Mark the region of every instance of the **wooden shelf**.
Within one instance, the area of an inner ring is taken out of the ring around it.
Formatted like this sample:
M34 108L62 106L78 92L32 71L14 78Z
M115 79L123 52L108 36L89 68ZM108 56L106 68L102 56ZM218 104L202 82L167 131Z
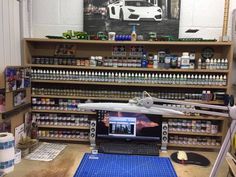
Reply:
M76 114L85 114L96 115L96 113L94 112L87 112L79 111L81 112L77 111L70 111L56 110L40 110L32 109L32 112L47 113L61 113Z
M59 138L51 137L39 137L39 140L52 140L63 141L67 141L82 142L89 142L89 140L88 139L84 139L70 138L61 138L57 137Z
M167 133L172 134L186 135L190 135L205 136L214 136L212 137L216 136L220 137L224 135L222 133L212 134L208 133L194 132L190 132L184 131L186 132L182 131L170 131Z
M174 119L195 119L210 120L222 120L222 121L226 119L224 117L210 116L190 116L184 115L182 116L163 116L163 118L166 118L171 119L169 118Z
M3 119L7 119L7 118L19 113L20 112L26 109L29 109L31 107L31 103L27 102L25 103L24 103L13 108L13 109L5 111L0 113L2 118Z
M211 86L205 85L207 86L193 85L186 85L164 84L157 84L139 83L125 83L107 82L85 82L75 81L71 81L63 80L65 81L57 80L32 80L32 82L37 83L55 83L72 84L78 84L95 85L105 85L125 86L130 85L128 86L149 87L154 87L177 88L190 88L190 86L193 90L194 88L205 89L209 89L209 86L212 89L227 89L227 87L225 86Z
M89 130L90 128L89 127L79 126L67 126L53 125L38 125L38 128L48 128L63 129L78 129Z
M212 92L224 92L228 94L231 93L232 57L233 59L232 52L233 47L232 42L214 42L206 41L198 42L194 41L190 42L182 41L118 41L86 40L77 40L37 38L26 38L24 41L24 63L28 66L34 69L47 70L67 70L96 72L100 71L105 72L148 73L175 74L189 74L193 75L197 74L220 75L227 75L227 85L223 86L203 85L170 84L136 83L102 82L71 80L37 80L39 79L32 80L32 84L38 87L61 89L66 87L71 88L71 87L85 89L92 87L104 90L115 90L111 88L119 88L118 90L130 92L138 92L147 89L150 91L157 90L157 92L173 92L182 93L186 89L186 93L195 92L200 93L204 90L209 90ZM129 56L129 53L132 46L142 46L149 53L157 54L157 50L168 49L174 54L181 56L184 51L192 51L194 48L196 59L196 65L198 65L198 58L200 58L202 49L206 47L211 47L214 51L214 57L219 59L228 58L228 70L222 70L190 69L167 69L143 68L121 67L110 67L96 66L98 67L86 66L66 65L32 64L32 57L49 56L53 57L55 53L55 48L61 44L67 44L76 48L76 53L74 53L74 57L88 58L91 56L105 56L110 57L112 54L112 47L117 46L125 46L126 50L126 56ZM197 136L217 138L218 140L222 142L228 129L228 119L223 117L215 116L188 116L163 116L163 120L174 119L199 120L208 120L220 122L221 132L213 135L212 134L193 132L183 132L173 131L169 134L176 134L179 136ZM127 102L130 98L110 98L96 95L93 97L83 95L79 96L69 96L63 95L59 96L55 95L32 95L32 97L40 98L41 97L50 98L81 99L85 100L89 99L97 101L101 100ZM173 144L169 143L168 146L176 147L180 147L210 149L219 149L221 146L192 145L186 144ZM33 112L51 113L82 114L87 114L88 112L45 110L33 110ZM208 101L184 100L187 102L193 102L220 105L224 105L223 101ZM54 138L42 137L49 140L63 140L63 138ZM91 114L96 115L93 111ZM67 142L68 138L64 138ZM48 127L53 129L54 127ZM54 79L59 79L58 77Z
M78 66L60 65L52 65L34 64L29 64L28 66L40 68L56 68L69 69L73 69L96 70L101 70L118 71L143 71L148 72L146 71L155 72L169 72L186 73L227 73L230 71L226 70L216 70L198 69L163 69L145 68L138 68L120 67L92 67Z
M65 96L59 95L61 96L57 95L32 95L32 97L39 98L43 97L46 98L60 98L77 99L84 99L88 100L86 99L95 100L105 100L122 101L127 101L133 98L122 98L106 97L94 97L84 96L86 97L80 96L71 96L63 95ZM184 100L182 101L191 102L201 103L210 104L217 104L222 105L223 103L223 101L215 100L217 101L209 101L193 100Z
M99 44L97 45L106 44L121 44L140 45L178 45L182 46L184 45L203 46L211 45L214 46L220 46L218 45L225 46L231 46L232 44L232 42L205 42L199 41L200 42L193 41L193 42L169 41L119 41L101 40L76 40L60 39L56 39L38 38L26 38L25 41L28 42L43 43L41 42L54 43L64 43L91 44Z
M166 146L171 147L181 147L192 148L196 148L211 149L219 149L222 147L220 146L215 146L203 145L199 145L185 144L180 144L168 143L168 145Z

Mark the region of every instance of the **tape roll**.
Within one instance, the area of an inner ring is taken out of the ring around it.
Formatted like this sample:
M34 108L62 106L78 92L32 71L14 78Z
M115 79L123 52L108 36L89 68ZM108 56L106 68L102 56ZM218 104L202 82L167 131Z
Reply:
M7 173L8 173L14 170L14 166L15 152L14 145L15 147L14 136L10 133L0 133L0 172Z

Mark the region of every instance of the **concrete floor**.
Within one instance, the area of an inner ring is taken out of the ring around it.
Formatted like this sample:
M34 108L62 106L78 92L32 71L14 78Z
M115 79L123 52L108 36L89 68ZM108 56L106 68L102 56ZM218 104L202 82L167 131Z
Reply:
M46 162L34 161L22 159L21 163L16 165L14 171L5 176L8 177L73 177L74 174L85 152L90 152L90 149L88 145L69 144L54 160L50 162ZM177 173L178 177L208 177L212 168L212 166L217 156L217 152L208 152L196 151L208 158L211 162L211 166L207 167L202 167L194 165L183 165L172 162ZM228 172L229 168L226 162L223 162L219 170L218 177L227 177ZM170 150L166 153L161 153L160 156L165 157L177 151Z

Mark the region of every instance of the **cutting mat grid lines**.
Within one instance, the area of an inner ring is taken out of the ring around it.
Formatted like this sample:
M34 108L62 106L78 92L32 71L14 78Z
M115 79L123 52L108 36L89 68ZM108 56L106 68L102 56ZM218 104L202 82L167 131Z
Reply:
M165 177L177 177L176 173L169 158L152 156L125 155L107 154L100 154L94 155L86 153L83 158L74 176L75 177L132 177L154 177L158 176Z

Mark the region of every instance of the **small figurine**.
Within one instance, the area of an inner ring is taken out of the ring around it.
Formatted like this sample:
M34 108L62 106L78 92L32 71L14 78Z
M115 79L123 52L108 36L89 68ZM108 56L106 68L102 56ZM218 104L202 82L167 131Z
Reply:
M98 40L108 40L108 36L103 32L98 32L97 34Z
M63 37L65 37L67 39L77 39L84 40L88 40L89 37L87 33L86 32L76 31L68 30L68 31L63 33Z
M150 42L151 41L155 41L157 37L157 36L156 32L149 32L148 34Z

